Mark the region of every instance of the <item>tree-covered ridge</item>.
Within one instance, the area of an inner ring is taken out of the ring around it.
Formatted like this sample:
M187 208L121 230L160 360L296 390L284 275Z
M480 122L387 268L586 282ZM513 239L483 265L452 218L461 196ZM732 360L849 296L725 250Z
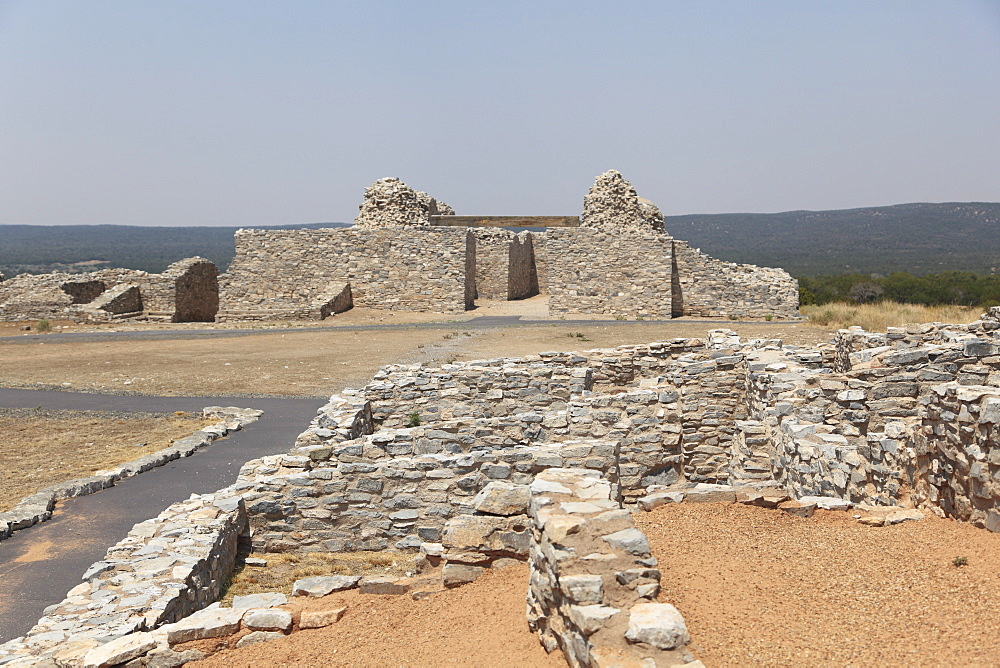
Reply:
M847 274L799 277L800 304L804 305L840 302L870 303L883 300L932 306L951 305L988 307L1000 304L1000 275L979 275L969 272L950 271L919 276L904 272L895 272L889 275Z
M796 276L847 273L889 273L900 271L921 274L949 271L969 271L981 275L1000 270L1000 203L969 202L933 204L921 203L831 211L796 211L772 214L726 214L667 216L664 226L671 235L723 260L783 268Z
M21 273L45 273L53 271L90 271L106 267L120 267L159 273L175 261L197 255L211 260L224 272L235 255L234 236L237 227L151 227L108 225L41 226L19 225L1 225L0 230L0 272L9 277ZM345 223L317 223L304 225L274 226L266 229L286 229L340 227Z

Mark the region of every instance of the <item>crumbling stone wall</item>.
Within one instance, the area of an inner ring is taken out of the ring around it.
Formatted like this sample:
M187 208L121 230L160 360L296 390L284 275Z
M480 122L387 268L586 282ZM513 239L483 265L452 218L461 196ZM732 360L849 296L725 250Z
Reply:
M414 190L395 177L387 177L376 181L365 190L363 203L359 206L359 213L355 220L355 225L363 227L429 226L431 215L454 215L454 210L444 202L439 202L424 192Z
M514 300L529 297L539 293L538 277L535 258L532 232L515 233L501 228L473 228L472 232L476 241L476 286L477 298L497 300Z
M617 170L610 170L598 176L584 199L584 206L580 226L612 233L625 231L642 233L655 232L663 232L663 216L652 202L638 197L636 190Z
M71 304L87 304L91 302L106 290L107 286L103 281L97 280L86 280L84 281L67 281L61 284L60 288L70 296L71 300Z
M218 269L213 262L196 256L170 265L158 282L160 290L147 289L145 292L149 310L165 308L162 312L169 315L171 322L213 322L219 307Z
M539 286L534 251L532 233L524 231L512 238L508 248L507 296L506 300L513 300L526 298L539 294Z
M218 300L217 270L211 261L195 257L174 263L161 275L126 269L107 269L81 274L56 273L39 275L23 274L0 284L0 320L25 320L47 318L59 318L104 321L124 317L149 317L182 322L213 319Z
M498 228L474 228L473 233L476 240L476 265L475 274L476 298L495 300L504 300L508 299L509 246L516 235L511 231Z
M676 267L675 314L704 317L726 317L731 316L757 318L769 316L780 319L798 317L798 282L783 270L720 261L690 247L685 241L673 241L673 250Z

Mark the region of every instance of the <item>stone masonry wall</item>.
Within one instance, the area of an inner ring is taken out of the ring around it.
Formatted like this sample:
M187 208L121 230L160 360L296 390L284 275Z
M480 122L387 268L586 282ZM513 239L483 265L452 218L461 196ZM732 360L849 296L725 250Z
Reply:
M548 266L549 310L552 315L575 313L595 313L620 316L631 319L639 317L665 319L671 318L671 240L666 235L654 233L611 233L581 228L553 228L546 232L546 252L549 259Z
M913 503L937 509L945 515L1000 533L1000 447L1000 389L995 386L963 385L949 383L937 386L921 399L923 418L920 427L913 436L914 466Z
M437 228L421 230L419 234L401 233L403 228L348 228L286 231L240 230L236 233L236 256L228 271L220 280L220 319L278 319L302 317L318 318L320 308L349 282L354 304L365 307L423 311L463 312L466 308L468 238L464 228Z
M798 318L798 282L783 270L731 263L717 260L691 247L684 241L673 241L673 250L677 266L677 284L680 293L676 298L682 315L706 317L751 317Z
M506 299L511 300L522 299L539 294L538 276L535 261L532 233L526 231L518 234L511 239L508 250L507 294Z

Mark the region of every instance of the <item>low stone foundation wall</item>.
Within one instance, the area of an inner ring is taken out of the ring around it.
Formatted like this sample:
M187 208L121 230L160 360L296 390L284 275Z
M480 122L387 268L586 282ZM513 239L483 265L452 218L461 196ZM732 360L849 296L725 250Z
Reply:
M83 575L83 582L68 593L65 600L46 609L45 614L25 636L0 645L0 665L20 666L37 665L99 665L85 660L89 653L114 640L131 635L142 645L145 640L143 632L180 619L204 607L218 598L222 586L234 567L239 541L247 536L248 528L245 506L238 492L227 489L210 495L192 496L189 500L172 505L157 517L135 525L127 537L109 549L104 560L96 563ZM156 643L147 642L146 651Z
M924 419L912 438L913 462L913 502L919 506L937 509L943 514L1000 533L1000 415L1000 387L964 386L953 383L938 386L920 400Z
M531 570L528 593L528 622L549 652L559 647L571 666L604 667L631 665L669 666L691 662L695 658L685 649L690 640L682 615L672 604L656 602L661 576L645 535L635 527L628 512L611 499L612 485L595 471L561 468L541 472L530 486L529 511L533 527L530 554Z

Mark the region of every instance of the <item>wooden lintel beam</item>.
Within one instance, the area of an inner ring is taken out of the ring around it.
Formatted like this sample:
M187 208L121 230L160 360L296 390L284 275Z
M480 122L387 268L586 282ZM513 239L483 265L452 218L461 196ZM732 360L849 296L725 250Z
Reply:
M430 223L435 226L472 227L577 227L581 224L578 216L471 216L443 215L443 216L430 216Z

